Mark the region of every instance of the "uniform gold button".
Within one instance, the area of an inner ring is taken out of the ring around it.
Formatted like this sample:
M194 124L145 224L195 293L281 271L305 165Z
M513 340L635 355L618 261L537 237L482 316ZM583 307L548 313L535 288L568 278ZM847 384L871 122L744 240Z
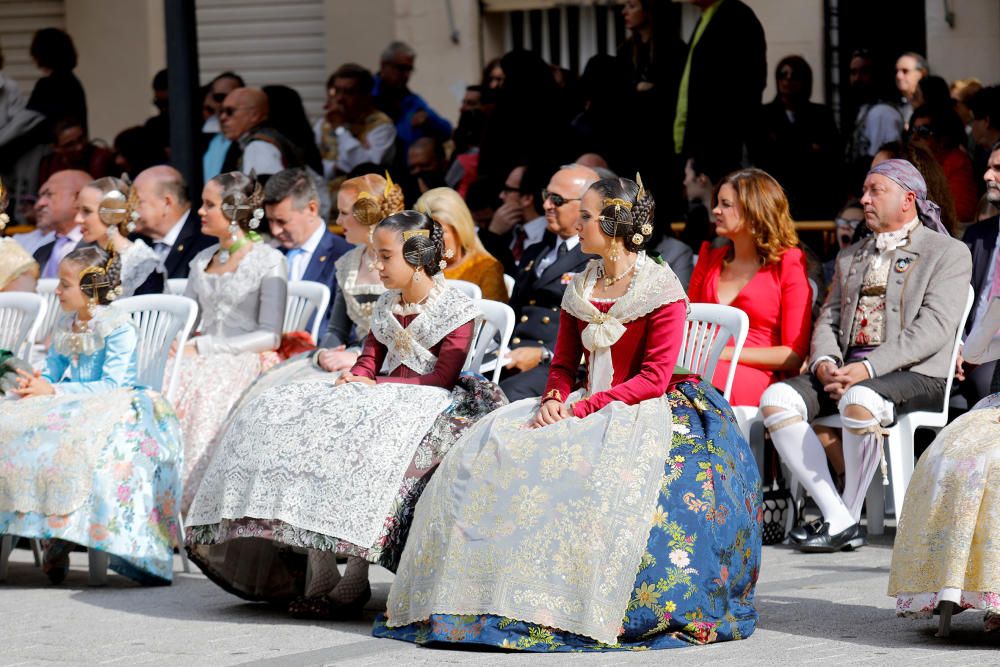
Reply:
M549 324L551 320L552 319L548 316L543 316L541 321L542 321L543 324Z
M537 344L544 346L544 344L545 344L543 340L539 339L537 342L539 343Z
M512 344L520 344L521 340L519 337L514 337L511 341Z
M524 323L528 321L528 316L524 315L522 315L520 319L520 322Z

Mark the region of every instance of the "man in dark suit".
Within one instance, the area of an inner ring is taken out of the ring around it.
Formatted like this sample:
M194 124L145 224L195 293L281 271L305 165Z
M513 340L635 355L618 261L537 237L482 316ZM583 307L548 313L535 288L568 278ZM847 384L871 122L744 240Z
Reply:
M742 160L744 143L748 136L751 122L758 117L767 76L765 33L753 10L739 0L689 0L703 12L688 44L688 54L680 85L674 125L674 139L675 153L687 156L714 156L725 164L739 165Z
M539 242L551 242L554 235L548 230L541 199L541 192L553 170L536 165L515 167L507 177L500 193L502 204L494 213L487 227L479 232L480 239L488 251L504 265L505 273L513 276L527 248Z
M87 173L79 170L62 170L51 175L40 188L37 202L34 207L38 228L54 231L54 239L34 250L33 257L41 269L41 278L57 278L59 262L75 248L86 244L82 242L82 231L76 221L76 199L80 190L94 179Z
M540 396L546 384L551 359L558 333L561 302L566 286L574 274L582 271L592 256L583 254L579 246L578 227L580 200L590 185L598 180L598 174L588 167L569 165L556 172L543 192L543 207L551 237L549 242L536 243L525 250L520 263L510 304L517 316L509 356L500 385L510 401Z
M985 314L992 297L1000 295L1000 272L997 265L1000 260L998 237L1000 233L1000 216L993 216L970 226L965 233L963 239L972 254L972 284L977 298L965 328L966 337ZM969 369L962 384L962 391L970 406L991 392L991 382L996 366L996 361ZM984 177L987 200L1000 207L1000 142L996 142L992 147Z
M271 176L264 189L264 205L272 236L279 242L281 251L286 255L289 281L307 280L327 285L332 292L328 310L321 314L320 330L325 332L337 287L334 262L351 247L344 239L330 232L319 214L319 196L313 181L303 168L294 168L281 171Z
M159 254L167 278L188 278L189 264L197 253L215 243L216 239L203 234L198 216L192 214L186 183L182 175L173 167L162 165L146 169L136 177L134 184L138 201L138 231L152 239L154 250Z

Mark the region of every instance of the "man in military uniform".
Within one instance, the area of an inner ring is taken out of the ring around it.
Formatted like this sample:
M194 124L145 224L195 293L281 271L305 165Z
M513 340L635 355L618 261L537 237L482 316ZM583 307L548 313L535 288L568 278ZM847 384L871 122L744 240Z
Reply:
M583 269L591 257L581 252L577 230L580 200L588 187L599 179L597 173L588 167L569 165L554 173L542 195L547 228L552 233L547 240L528 247L521 258L510 303L517 316L509 357L500 385L510 401L540 396L546 384L550 361L557 337L563 293L572 276Z

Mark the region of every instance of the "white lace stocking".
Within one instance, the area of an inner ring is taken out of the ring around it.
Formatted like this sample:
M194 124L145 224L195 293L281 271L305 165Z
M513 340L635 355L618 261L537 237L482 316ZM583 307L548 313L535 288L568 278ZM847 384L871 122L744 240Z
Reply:
M352 603L360 597L368 586L368 576L369 562L361 557L350 556L343 576L328 596L335 604L344 605Z

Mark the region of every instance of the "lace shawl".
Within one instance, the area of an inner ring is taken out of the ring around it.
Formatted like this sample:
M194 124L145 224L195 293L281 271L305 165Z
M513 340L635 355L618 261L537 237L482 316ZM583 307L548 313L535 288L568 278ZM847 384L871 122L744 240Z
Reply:
M343 293L348 316L355 326L359 340L363 340L371 329L371 317L375 305L374 301L362 303L357 299L357 295L380 295L386 291L382 283L361 284L357 283L360 262L364 259L365 246L356 246L338 259L335 263L335 271L338 287Z
M610 390L614 372L611 348L626 331L624 324L642 318L661 306L681 300L687 301L687 297L679 280L668 266L648 261L644 252L639 252L635 277L627 292L616 300L608 312L603 313L591 303L591 296L599 276L602 260L592 260L583 271L574 277L564 293L562 308L578 319L588 323L582 333L581 339L584 346L591 354L591 359L588 388L590 394Z
M458 327L480 316L481 312L467 296L455 289L447 287L442 279L436 277L434 286L422 306L411 306L404 311L400 306L400 290L389 290L380 297L372 314L371 329L376 339L388 349L380 374L391 374L399 365L403 365L422 375L432 373L438 358L429 350ZM394 312L403 315L418 313L405 329L396 318Z
M93 318L87 322L86 330L82 332L74 332L73 327L76 320L76 313L65 313L59 320L52 341L52 346L56 353L68 357L74 357L79 355L92 356L104 347L106 337L116 329L125 324L131 324L131 316L116 309L112 306L98 306Z
M223 274L208 274L205 270L220 246L216 244L200 252L191 262L190 283L193 288L201 310L201 320L200 329L202 334L219 335L223 336L253 331L258 328L256 304L253 308L241 307L251 294L259 292L263 278L284 261L283 255L278 251L263 244L256 244L242 260L235 271Z
M123 293L122 297L134 296L136 290L142 285L153 272L160 269L160 259L156 252L141 240L137 240L120 254L121 260L121 281Z

